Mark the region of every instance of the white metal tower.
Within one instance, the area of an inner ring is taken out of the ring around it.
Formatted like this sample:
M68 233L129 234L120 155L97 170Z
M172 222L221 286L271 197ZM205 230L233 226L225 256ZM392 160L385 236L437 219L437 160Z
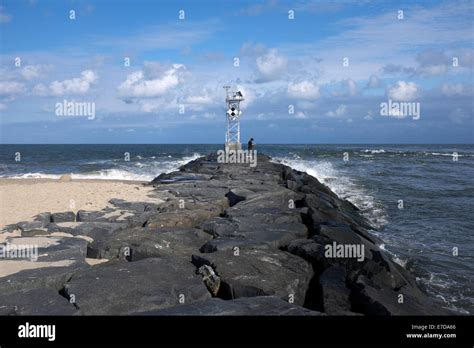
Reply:
M231 150L241 150L242 146L240 140L240 117L241 113L240 108L240 102L244 100L242 93L240 91L229 93L230 86L223 86L226 91L226 102L227 110L226 115L227 123L226 138L225 143L226 151Z

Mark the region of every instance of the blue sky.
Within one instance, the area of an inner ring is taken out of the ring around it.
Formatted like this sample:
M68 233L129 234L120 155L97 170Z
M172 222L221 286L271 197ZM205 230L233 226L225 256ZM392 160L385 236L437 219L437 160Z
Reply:
M243 141L253 136L257 143L473 143L474 52L473 1L277 1L187 1L105 0L99 1L1 0L0 5L0 143L220 143L224 141L225 121L224 84L241 90L245 98L241 123ZM95 118L56 115L55 105L64 101L86 102L95 104ZM419 103L420 119L408 113L380 114L380 104L389 100L398 103ZM179 10L184 10L185 19L179 19ZM130 58L130 67L123 64L126 57ZM70 10L75 11L75 20L70 19ZM295 18L289 19L289 11L293 11ZM15 58L20 58L21 64L15 65Z

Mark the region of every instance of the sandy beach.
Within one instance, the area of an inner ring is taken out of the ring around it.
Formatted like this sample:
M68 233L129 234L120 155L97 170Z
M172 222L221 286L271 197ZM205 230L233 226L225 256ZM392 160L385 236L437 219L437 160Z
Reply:
M101 210L109 206L109 199L121 199L131 202L157 202L157 198L148 197L153 187L144 186L143 182L110 180L72 180L66 177L62 179L0 179L0 229L6 225L30 219L37 214L43 212L59 212L85 210Z

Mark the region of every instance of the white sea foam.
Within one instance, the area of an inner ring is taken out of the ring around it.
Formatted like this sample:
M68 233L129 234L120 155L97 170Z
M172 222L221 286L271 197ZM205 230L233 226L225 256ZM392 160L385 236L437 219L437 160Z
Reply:
M297 170L302 171L316 178L322 183L326 185L340 197L348 200L357 206L371 222L375 227L380 228L388 223L387 216L383 206L375 200L373 196L368 193L366 189L357 184L349 177L338 171L329 161L304 160L297 158L287 158L289 157L280 158L276 157L274 160L289 166Z
M66 174L70 174L72 179L120 180L135 181L149 181L153 179L157 176L163 173L168 173L176 170L181 166L202 156L199 152L192 155L176 160L142 162L130 162L130 166L124 166L85 173L63 173ZM36 172L34 173L28 173L9 177L9 178L20 179L39 179L43 178L52 179L59 179L63 174L49 174Z
M28 173L19 175L11 176L8 178L17 179L35 179L39 178L50 179L58 179L62 176L61 175L53 174L48 174L36 172L34 173Z
M372 154L384 153L387 152L383 149L375 149L377 150L370 149L367 149L363 150L363 152L368 153L370 152Z

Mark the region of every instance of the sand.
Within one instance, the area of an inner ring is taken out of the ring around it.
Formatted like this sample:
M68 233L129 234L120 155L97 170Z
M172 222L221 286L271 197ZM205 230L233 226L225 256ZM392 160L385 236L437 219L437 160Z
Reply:
M59 212L85 210L100 210L112 206L109 202L110 198L121 199L131 202L151 202L158 203L163 201L152 195L153 187L143 186L143 182L120 181L114 180L71 180L69 176L64 176L60 179L0 179L0 230L6 225L31 219L36 215L42 212ZM12 232L0 233L0 244L5 243L25 245L35 245L39 248L45 248L57 244L60 238L81 238L91 241L90 237L82 236L73 236L67 233L57 232L41 237L22 237L19 229ZM70 265L73 261L65 260L50 262L43 262L27 260L0 260L0 278L25 270L49 267L62 267ZM86 258L86 262L91 266L100 264L109 261L105 259L94 259Z
M101 210L112 205L108 203L112 198L125 200L131 202L161 202L158 198L150 197L153 187L143 186L142 182L121 181L113 180L73 180L57 179L0 179L0 229L6 225L30 219L37 214L43 212L59 212L85 210Z

